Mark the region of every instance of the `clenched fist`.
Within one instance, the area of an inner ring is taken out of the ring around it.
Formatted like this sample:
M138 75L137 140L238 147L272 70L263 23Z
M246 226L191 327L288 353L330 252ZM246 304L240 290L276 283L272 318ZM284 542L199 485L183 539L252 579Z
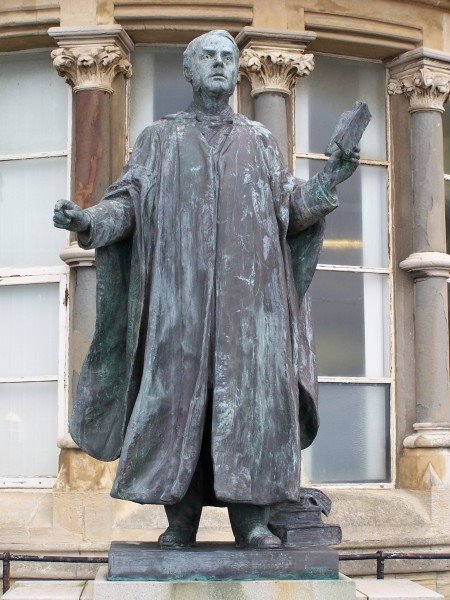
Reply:
M53 219L55 227L76 232L82 232L88 230L90 227L90 220L88 214L72 201L63 199L58 201L55 206Z

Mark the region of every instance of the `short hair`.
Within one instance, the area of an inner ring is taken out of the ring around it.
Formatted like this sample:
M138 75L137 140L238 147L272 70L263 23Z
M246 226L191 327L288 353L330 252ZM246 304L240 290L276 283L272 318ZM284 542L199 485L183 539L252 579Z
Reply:
M188 45L185 50L183 54L183 68L191 69L191 62L192 58L196 53L199 45L207 38L214 36L224 37L225 38L232 42L233 47L236 61L239 59L239 49L234 38L228 31L224 30L212 30L193 39Z

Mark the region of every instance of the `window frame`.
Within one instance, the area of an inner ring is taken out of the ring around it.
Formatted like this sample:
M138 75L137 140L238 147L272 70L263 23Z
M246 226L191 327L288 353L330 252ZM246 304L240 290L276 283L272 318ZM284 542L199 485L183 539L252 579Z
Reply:
M57 283L59 292L58 321L58 360L57 373L32 377L0 378L0 383L15 383L57 381L57 438L53 441L58 452L58 439L68 433L69 398L68 393L68 371L70 295L70 268L62 262L60 266L6 267L0 267L0 287L14 285L25 285ZM37 159L66 157L66 194L69 198L71 194L72 122L72 90L67 86L66 94L67 100L67 148L52 151L30 152L0 155L0 162L25 161ZM48 489L54 486L57 476L18 476L11 477L0 476L0 489ZM50 48L18 51L13 54L47 54L50 63ZM71 234L67 233L65 240L65 248L69 243ZM6 55L11 57L11 53L0 53L0 57Z
M379 377L375 378L363 376L357 377L335 376L318 376L319 383L362 384L389 384L389 463L390 467L389 480L384 482L313 482L322 488L339 489L359 488L370 489L394 489L397 478L396 433L396 419L395 375L396 369L394 302L394 287L393 283L394 269L393 257L392 200L392 162L390 116L390 106L387 91L387 85L389 78L389 73L381 60L371 59L315 51L315 55L375 64L381 64L385 70L385 86L384 90L385 104L386 148L386 160L361 158L359 164L365 166L377 166L386 168L387 235L388 265L384 268L318 263L316 271L325 271L355 273L382 274L387 276L388 296L388 321L390 370L389 377ZM324 154L309 152L296 152L296 87L295 85L291 105L292 160L291 167L294 173L297 159L326 161L329 157Z

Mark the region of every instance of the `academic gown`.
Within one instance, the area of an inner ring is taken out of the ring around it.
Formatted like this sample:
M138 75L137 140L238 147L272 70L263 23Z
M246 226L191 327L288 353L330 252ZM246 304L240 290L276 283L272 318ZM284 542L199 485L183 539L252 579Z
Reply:
M218 150L209 144L198 127L198 117L192 108L155 122L141 133L121 178L109 188L99 204L87 210L92 224L89 231L78 236L83 248L96 248L97 282L97 318L94 339L82 369L70 425L71 435L83 450L101 460L120 459L112 496L141 503L171 504L182 500L194 473L201 446L208 387L212 389L211 453L213 462L215 495L221 503L239 502L263 505L300 500L300 449L309 445L317 434L317 382L307 290L315 268L323 237L323 217L337 206L337 196L323 187L320 174L305 183L289 175L273 136L263 126L229 110L221 116L229 132Z

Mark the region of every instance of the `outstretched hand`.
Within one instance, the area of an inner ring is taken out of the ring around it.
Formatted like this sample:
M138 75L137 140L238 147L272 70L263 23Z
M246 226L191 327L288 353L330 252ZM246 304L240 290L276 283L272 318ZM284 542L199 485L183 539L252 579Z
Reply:
M359 146L355 146L350 154L346 155L339 149L333 152L329 158L323 170L323 174L325 183L330 190L334 190L335 187L350 177L358 167L360 154L359 153Z
M62 199L55 204L53 220L55 227L76 232L86 231L90 226L90 221L89 217L78 205L71 201Z

